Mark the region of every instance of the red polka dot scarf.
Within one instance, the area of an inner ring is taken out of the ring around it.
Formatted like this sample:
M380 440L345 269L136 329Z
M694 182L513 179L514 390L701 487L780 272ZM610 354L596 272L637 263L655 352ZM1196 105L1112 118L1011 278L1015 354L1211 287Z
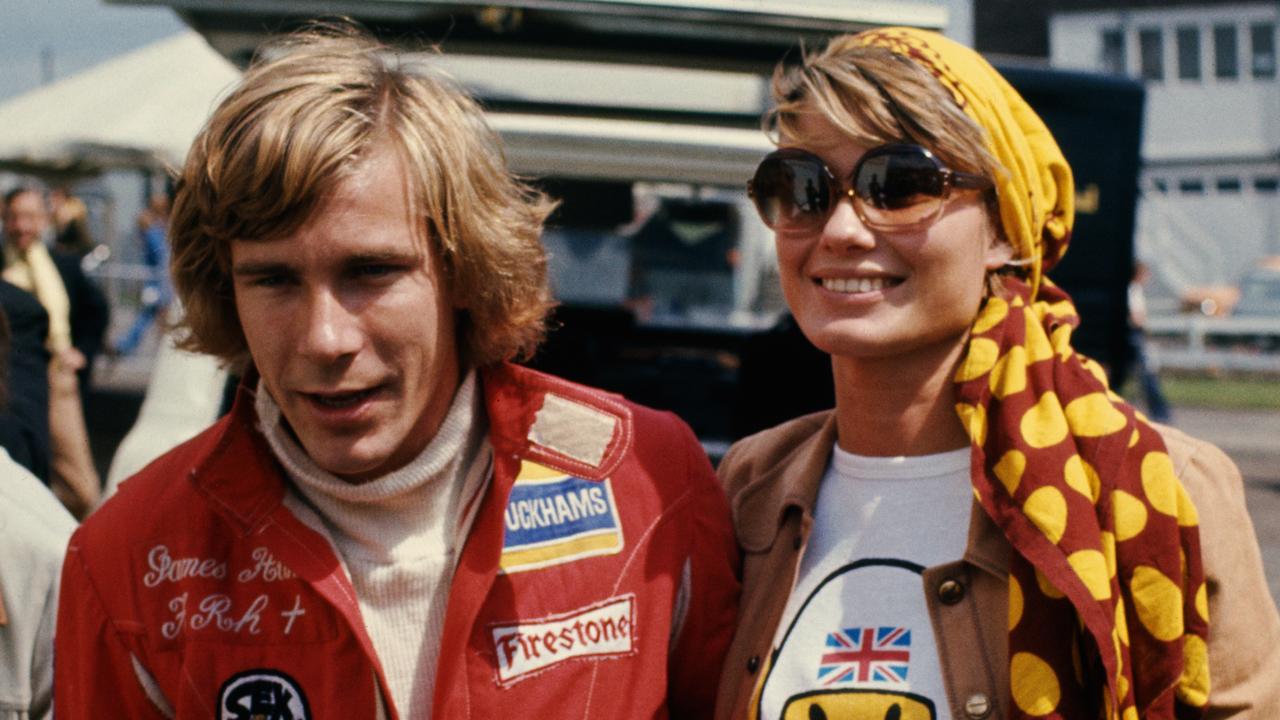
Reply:
M1021 97L975 52L933 33L896 27L861 34L858 42L885 47L923 65L949 89L965 112L989 132L989 149L1008 171L997 180L1002 225L1019 258L1027 262L1027 281L1006 281L1007 293L983 303L955 377L958 413L973 443L972 482L977 500L1013 545L1009 582L1009 659L1014 718L1201 718L1209 690L1207 651L1208 611L1195 508L1177 477L1160 436L1145 419L1109 389L1101 367L1073 351L1069 338L1079 319L1069 297L1042 275L1066 251L1073 217L1073 185L1070 170L1048 130Z

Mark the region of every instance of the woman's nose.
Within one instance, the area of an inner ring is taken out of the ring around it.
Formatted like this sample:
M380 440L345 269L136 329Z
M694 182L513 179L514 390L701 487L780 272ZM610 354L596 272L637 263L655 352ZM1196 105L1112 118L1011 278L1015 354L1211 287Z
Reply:
M822 229L821 240L823 245L834 251L846 251L856 249L868 249L875 246L875 238L873 233L863 222L856 211L853 199L845 195L840 198L828 217Z

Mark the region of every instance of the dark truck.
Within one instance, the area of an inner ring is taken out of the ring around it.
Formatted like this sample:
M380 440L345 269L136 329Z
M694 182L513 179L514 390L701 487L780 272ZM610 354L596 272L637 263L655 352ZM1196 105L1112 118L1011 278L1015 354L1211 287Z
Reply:
M323 10L352 16L390 42L409 47L438 43L444 56L422 56L441 65L482 99L494 127L503 135L511 165L563 201L545 236L559 305L547 344L529 364L682 415L714 456L745 434L833 403L829 360L805 341L787 315L777 285L771 238L745 197L745 182L770 145L759 127L774 64L835 34L895 23L938 29L946 24L946 9L925 3L844 3L768 0L740 3L717 0L503 0L485 3L410 0L357 2L156 0L172 7L224 55L244 65L268 33L290 29ZM1077 173L1078 215L1071 252L1051 276L1073 294L1083 318L1076 347L1114 369L1126 365L1126 287L1131 268L1143 91L1137 82L1034 67L1001 67L1050 125Z
M1132 357L1129 335L1127 289L1134 270L1134 236L1145 92L1141 82L1121 77L1006 64L996 66L1042 117L1064 151L1074 173L1076 188L1076 219L1069 251L1049 276L1071 295L1083 321L1074 337L1076 349L1102 363L1110 372L1113 387L1120 388Z
M623 304L604 307L567 301L556 315L562 324L532 364L579 380L621 392L640 402L676 411L692 424L714 454L730 441L798 415L830 407L834 399L828 358L808 344L784 312L768 327L699 323L645 323ZM1073 169L1076 183L1076 219L1069 252L1049 276L1072 296L1082 321L1074 336L1076 349L1107 366L1118 388L1131 358L1126 290L1133 271L1133 241L1144 92L1139 82L1115 77L1005 64L998 68L1040 114L1058 140ZM578 222L577 208L599 211L586 197L568 193L559 222L572 227ZM704 282L716 283L714 265L691 257L686 262L704 274ZM645 245L652 237L632 236L633 257L662 252ZM737 222L754 222L755 217L737 217Z

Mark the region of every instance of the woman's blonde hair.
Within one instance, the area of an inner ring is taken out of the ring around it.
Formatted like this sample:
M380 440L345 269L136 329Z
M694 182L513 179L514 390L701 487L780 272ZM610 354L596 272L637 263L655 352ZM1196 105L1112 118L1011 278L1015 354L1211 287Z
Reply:
M922 66L887 49L858 43L853 35L835 37L820 51L804 54L801 64L781 64L775 70L771 85L774 107L765 117L765 128L777 142L805 142L797 123L804 114L820 113L854 142L868 147L906 141L926 147L951 169L993 178L1001 171L998 163L986 148L986 132L962 111L950 93Z
M175 286L185 313L179 338L184 349L211 354L233 364L248 359L248 347L237 315L230 269L230 241L270 241L300 229L332 192L376 149L390 142L408 175L411 211L420 219L459 312L459 341L464 361L477 366L530 355L544 336L546 315L552 306L540 230L554 203L509 173L499 139L486 123L478 105L467 94L422 64L413 65L350 23L315 25L265 46L237 87L221 102L193 144L178 180L169 231Z
M809 141L800 128L801 117L819 113L854 143L868 148L890 143L913 143L927 148L952 170L980 175L995 180L1004 170L988 149L986 131L963 111L949 91L923 66L885 48L861 44L852 34L833 38L820 52L804 53L800 64L781 63L774 71L771 84L773 107L764 117L764 127L777 144L802 144ZM1004 241L995 189L984 194L988 212L997 241ZM988 275L988 290L995 295L1001 292L999 278L993 273Z

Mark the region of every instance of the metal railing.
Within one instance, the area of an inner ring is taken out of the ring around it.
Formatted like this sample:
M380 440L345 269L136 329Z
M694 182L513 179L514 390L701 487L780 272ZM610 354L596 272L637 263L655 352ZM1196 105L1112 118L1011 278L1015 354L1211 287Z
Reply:
M1178 369L1280 373L1280 318L1264 317L1213 317L1191 314L1149 318L1146 327L1150 349L1162 367Z

